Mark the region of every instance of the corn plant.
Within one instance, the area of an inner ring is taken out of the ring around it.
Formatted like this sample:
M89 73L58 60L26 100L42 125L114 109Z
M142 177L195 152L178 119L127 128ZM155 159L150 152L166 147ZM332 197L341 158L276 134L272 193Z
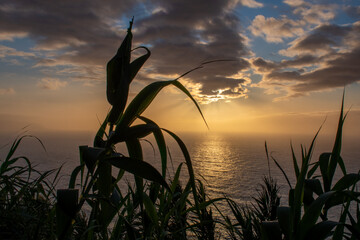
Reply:
M150 56L150 50L143 46L132 49L132 27L133 21L131 21L126 36L115 55L107 64L107 100L112 107L110 111L96 134L93 147L80 146L80 164L72 173L68 189L59 190L57 207L58 225L58 237L62 239L71 236L74 228L74 219L86 203L91 210L87 225L88 229L83 235L91 238L111 238L115 239L125 232L126 237L130 239L147 236L166 239L171 235L184 236L185 232L189 227L184 219L190 211L200 216L202 211L209 204L200 205L195 178L189 153L184 143L177 135L170 131L159 127L156 123L142 114L161 90L166 87L172 85L179 89L188 96L195 105L206 125L205 119L197 103L186 88L179 82L180 78L210 62L205 63L183 74L174 80L153 82L143 89L127 104L129 88L132 81L140 69ZM163 132L169 134L178 144L184 156L189 176L185 189L181 189L178 184L178 171L171 185L166 182L167 174L167 149ZM144 161L142 148L140 140L150 134L154 136L160 154L161 168L161 173L148 163ZM135 189L130 187L127 195L123 196L118 185L125 171L134 174ZM119 143L125 143L128 155L116 151L114 146ZM131 62L131 53L142 48L146 53ZM193 205L189 210L185 210L192 192ZM114 224L113 231L109 234L109 227ZM149 188L144 179L152 182ZM136 119L143 123L135 124ZM80 190L73 190L78 186ZM118 173L114 176L116 168Z
M301 146L301 150L302 159L301 166L299 166L292 147L291 146L293 163L296 179L296 184L293 189L291 184L282 168L274 158L273 159L284 175L290 187L289 196L289 206L282 206L277 208L277 221L263 222L262 227L262 239L324 239L332 235L334 239L341 239L349 233L344 233L344 226L347 226L353 236L357 235L358 226L355 220L352 221L352 225L345 224L346 217L351 215L349 211L350 202L359 202L358 198L360 193L355 191L355 185L360 179L359 173L347 173L344 163L340 155L341 151L342 129L347 114L343 115L344 97L343 97L338 126L332 153L322 153L317 162L311 163L311 158L313 151L315 141L320 130L320 128L313 139L308 151ZM344 206L339 221L328 220L327 216L329 211L334 207L340 205ZM335 183L332 182L338 165L341 169L343 177ZM314 175L319 167L320 169L320 175Z

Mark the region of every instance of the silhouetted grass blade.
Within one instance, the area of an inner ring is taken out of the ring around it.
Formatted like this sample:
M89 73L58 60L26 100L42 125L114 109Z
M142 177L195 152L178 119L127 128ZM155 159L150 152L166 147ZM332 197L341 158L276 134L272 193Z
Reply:
M323 221L316 224L316 225L311 228L305 239L312 240L320 240L325 239L330 236L331 236L332 232L331 232L334 227L338 225L338 223L333 221Z
M160 184L170 190L169 186L161 175L153 166L148 163L144 161L123 156L113 156L111 157L105 158L104 160L108 162L115 167L123 169L138 176L151 181L154 181Z
M159 149L161 159L162 173L162 174L165 179L166 174L167 164L167 153L165 140L162 132L159 126L153 121L145 117L141 116L139 116L139 119L143 120L143 121L152 126L153 126L153 133L157 144Z
M312 203L304 214L300 222L299 223L298 234L300 235L300 239L304 239L304 238L315 224L320 215L322 208L325 204L326 202L335 192L330 191L325 193L321 195Z

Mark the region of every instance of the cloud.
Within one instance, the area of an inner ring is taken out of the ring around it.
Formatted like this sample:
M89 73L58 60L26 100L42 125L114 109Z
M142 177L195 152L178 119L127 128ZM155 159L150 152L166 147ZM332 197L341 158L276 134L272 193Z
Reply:
M34 57L35 55L36 54L22 51L17 51L16 49L2 45L0 45L0 58L13 57L21 57L25 58L30 57Z
M149 64L153 73L166 75L181 74L205 61L217 59L230 59L235 61L229 62L219 62L208 65L202 70L195 71L188 76L193 83L200 87L198 94L204 101L218 99L217 95L221 94L225 98L230 97L227 91L223 91L219 92L220 89L233 89L239 85L244 88L242 79L235 79L231 80L227 77L240 71L249 69L250 65L244 57L249 55L250 53L245 44L246 39L238 32L241 32L239 19L234 15L227 11L228 1L215 1L210 4L206 1L197 1L196 5L189 1L182 1L177 3L170 1L158 1L162 10L152 15L137 22L137 26L135 38L138 43L145 43L151 45L152 55Z
M27 33L23 32L12 32L8 33L4 32L1 32L0 35L0 41L12 41L16 38L23 38L27 36Z
M302 0L284 0L283 2L286 4L290 5L288 6L296 7L300 6L306 3Z
M108 61L114 54L126 33L128 22L121 19L130 19L134 12L140 11L139 16L135 16L135 20L133 32L134 38L134 47L144 43L151 48L152 56L145 66L154 74L174 75L183 73L205 61L217 59L231 59L235 62L221 63L215 63L206 67L206 70L193 73L189 76L189 80L201 86L200 93L204 99L211 95L215 96L218 89L232 89L239 84L244 88L242 79L228 80L227 77L233 75L242 70L247 70L250 66L246 58L250 53L246 46L246 39L242 34L241 24L237 16L232 13L234 8L239 5L256 8L264 5L254 0L213 0L210 5L207 0L191 1L173 1L159 0L143 1L125 0L120 3L116 0L106 2L99 0L80 2L62 1L58 5L45 0L40 0L35 3L24 0L4 0L0 5L0 32L4 32L9 36L14 36L18 33L23 33L34 41L35 45L31 50L37 53L37 63L33 66L45 71L52 68L56 76L65 72L59 72L58 67L66 68L75 74L68 78L83 81L104 81L105 72L104 67ZM149 81L148 71L142 71L139 76L138 81ZM96 74L92 74L91 69L96 69ZM229 92L223 91L223 96Z
M301 21L295 21L283 16L281 19L276 19L272 17L267 18L262 15L257 15L249 28L252 34L256 36L263 37L266 41L278 43L283 42L283 38L290 38L298 36L304 33L303 27L305 22Z
M57 90L66 86L67 84L67 82L63 81L58 80L60 79L52 78L42 78L37 84L38 87L45 90Z
M276 62L259 58L253 59L251 62L259 74L263 74L263 80L257 85L266 88L273 88L267 92L273 93L280 89L286 92L286 97L295 97L305 95L310 92L327 90L345 86L360 81L360 72L359 68L360 60L360 44L358 40L360 37L360 23L356 22L351 25L346 25L324 24L316 28L308 34L293 41L288 49L280 51L285 55L294 57L292 59Z
M310 24L320 24L328 21L334 19L337 7L335 4L327 4L325 5L305 3L302 5L294 9L293 13L295 14L299 14L302 18Z
M241 4L247 7L252 8L258 8L263 7L263 4L258 2L254 0L241 0Z
M285 4L289 5L292 10L293 15L283 15L279 18L270 17L266 17L262 15L257 15L252 22L249 29L254 36L265 38L266 41L276 43L282 43L285 39L298 37L303 35L314 26L326 23L335 18L337 9L340 7L335 4L314 4L300 0L283 0ZM351 8L348 8L348 12L354 13L355 9Z
M331 24L323 24L313 30L313 31L306 35L297 39L289 44L292 46L285 50L281 50L280 54L287 56L292 56L304 54L304 53L321 55L328 54L332 52L337 48L341 46L345 46L349 43L343 42L351 39L344 40L344 37L348 35L352 31L352 27L348 26L342 26Z
M13 88L0 88L0 95L10 95L15 94L15 92Z

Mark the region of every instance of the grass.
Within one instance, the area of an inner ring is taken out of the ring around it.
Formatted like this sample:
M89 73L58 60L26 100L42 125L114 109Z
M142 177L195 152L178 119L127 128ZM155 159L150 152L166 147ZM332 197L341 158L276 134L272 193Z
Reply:
M174 133L157 125L154 121L142 115L160 91L169 86L174 86L191 99L206 125L205 119L198 104L178 79L211 62L206 62L171 81L158 81L150 84L142 90L128 103L128 93L130 84L150 55L150 50L145 47L132 48L131 20L127 34L114 57L107 63L107 100L112 107L96 134L93 146L79 146L80 159L79 166L73 169L67 188L54 190L60 169L41 173L32 166L30 160L26 156L14 157L16 150L25 136L15 139L0 167L0 234L1 239L178 239L324 239L328 237L335 239L359 239L360 233L359 193L356 188L359 178L359 173L348 173L341 157L341 147L342 129L346 116L341 108L337 133L332 151L321 155L318 161L311 162L312 153L318 132L307 150L302 146L300 163L292 148L293 156L292 160L296 178L294 189L289 181L289 204L284 206L280 205L279 188L269 170L269 175L264 177L263 183L252 204L244 206L227 197L210 199L202 182L196 178L192 165L191 157L183 141ZM164 134L168 134L179 145L185 161L179 165L174 175L170 180L167 172L168 152ZM161 171L144 161L141 139L151 134L155 137L154 147L160 152ZM118 187L126 171L134 176L135 187L128 184L127 192ZM327 215L335 206L342 206L342 211L337 221L328 220ZM217 208L219 204L227 205L232 213L229 217L225 215ZM130 62L132 51L144 49L146 53ZM341 169L343 177L335 183L333 179L337 166ZM117 152L115 146L120 143L125 144L128 154ZM277 160L268 154L265 147L268 163L272 159L288 179ZM357 204L355 215L348 210L351 204ZM180 180L181 171L187 171L189 178Z

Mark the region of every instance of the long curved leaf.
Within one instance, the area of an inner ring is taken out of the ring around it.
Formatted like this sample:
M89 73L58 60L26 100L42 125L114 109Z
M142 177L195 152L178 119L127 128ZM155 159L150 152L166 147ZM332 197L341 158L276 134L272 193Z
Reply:
M118 168L123 169L142 178L159 183L160 184L170 190L169 186L159 172L153 166L148 163L144 161L119 155L118 156L114 156L106 158L103 160L108 162L112 165Z
M351 173L353 174L348 174L344 176L336 183L332 189L332 191L337 191L344 190L357 183L360 179L360 174L359 174Z
M148 124L152 126L153 126L153 133L158 146L161 158L162 166L162 174L165 179L166 174L167 164L167 154L166 145L164 137L160 128L156 123L149 119L142 116L139 116L139 118Z
M175 139L175 140L179 146L184 156L187 166L190 180L189 180L192 190L194 198L196 208L199 214L200 211L199 208L199 203L196 190L196 186L194 172L189 152L188 151L185 144L184 143L177 135L170 131L166 129L162 129Z
M202 118L208 129L209 129L209 127L201 110L195 99L194 99L188 90L177 80L176 80L171 83L187 95L193 102L197 108Z
M304 239L304 236L306 236L311 228L314 226L319 217L323 207L328 199L332 196L333 196L335 192L330 191L325 193L321 195L312 203L304 214L299 224L300 224L297 234L301 235L300 239Z
M137 125L125 128L120 132L118 131L113 134L109 139L108 141L108 145L126 141L130 139L136 138L136 139L145 137L152 133L154 130L158 129L158 126L153 124L139 124Z
M149 197L146 193L143 193L143 204L144 202L146 212L149 217L153 223L153 225L154 223L157 227L159 218L157 212L157 211L153 203Z
M131 50L133 51L137 49L142 48L146 50L147 52L147 53L134 60L134 61L130 63L130 83L133 80L140 69L147 60L150 57L151 53L149 49L143 46L141 46Z
M293 164L296 178L300 177L299 176L299 169L296 158L292 143L290 143L292 156Z
M136 118L142 114L151 103L156 96L161 90L163 88L171 84L172 81L157 81L159 82L154 82L148 85L140 91L130 103L126 109L124 113L117 123L117 126L115 131L120 131L126 127L130 126L135 120Z
M316 225L311 228L305 239L310 240L320 240L325 239L333 233L331 232L334 227L338 225L338 223L333 221L323 221L316 224Z
M329 164L327 171L327 175L331 184L336 168L337 164L343 161L340 158L342 139L342 133L344 121L346 117L346 115L343 117L345 89L343 94L341 107L337 131L333 148L330 159ZM346 174L346 170L342 168L342 169L345 175ZM341 165L345 165L342 162Z
M331 154L332 153L322 153L319 158L319 162L318 160L320 167L321 175L323 179L324 190L325 192L330 191L331 186L330 185L330 181L328 177L327 170L328 170L329 162Z
M208 128L207 123L199 106L195 100L191 95L187 89L177 80L181 77L177 78L178 79L167 81L158 81L150 84L140 91L136 96L131 102L127 108L117 124L117 131L121 131L124 127L129 126L134 122L136 118L142 114L151 103L160 91L165 87L171 84L175 86L187 95L193 102L197 108L205 123ZM185 74L181 75L184 76Z

